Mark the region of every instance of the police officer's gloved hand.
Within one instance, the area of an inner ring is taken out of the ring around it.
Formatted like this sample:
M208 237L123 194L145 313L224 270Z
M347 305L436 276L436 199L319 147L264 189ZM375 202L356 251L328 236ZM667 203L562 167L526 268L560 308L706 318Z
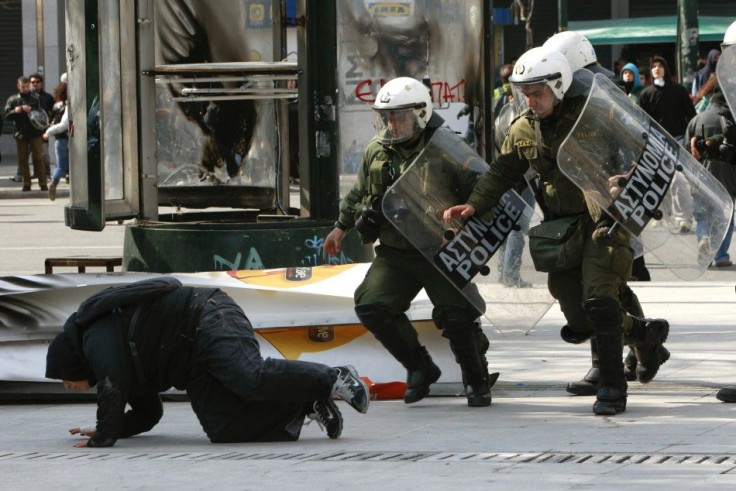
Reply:
M600 219L596 222L595 227L592 233L592 240L597 244L603 246L610 245L615 237L615 232L611 234L611 229L616 222L608 214L603 214Z
M355 227L366 240L374 241L378 238L381 225L385 220L385 218L381 209L381 204L379 199L375 199L371 204L371 206L364 206L362 210L361 215L355 223Z

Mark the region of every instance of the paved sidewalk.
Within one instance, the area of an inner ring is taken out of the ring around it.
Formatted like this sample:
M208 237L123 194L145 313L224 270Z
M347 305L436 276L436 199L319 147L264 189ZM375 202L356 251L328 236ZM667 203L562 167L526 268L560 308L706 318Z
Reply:
M667 345L673 354L651 384L630 383L627 412L614 417L595 417L591 411L593 398L568 396L563 389L567 381L579 378L589 367L588 347L565 344L557 336L564 317L555 305L529 335L489 331L492 345L488 357L491 369L501 371L490 408L468 408L462 397L430 397L409 407L400 401L373 401L367 415L359 415L343 402L338 403L346 421L342 437L332 441L313 424L305 428L299 442L215 445L208 442L187 402L166 402L163 420L150 433L118 442L113 449L76 449L66 429L95 422L95 404L4 405L0 422L0 471L5 489L181 488L256 489L448 489L644 489L734 489L736 482L736 405L720 403L714 396L719 387L736 381L736 340L734 280L728 272L730 280L718 282L664 282L633 285L648 315L668 318L672 327Z
M0 165L0 199L48 198L48 191L40 191L37 179L33 178L30 192L22 192L22 183L12 181L16 171L16 166L4 165L5 157L3 157L3 165ZM69 184L62 178L57 188L56 199L69 199ZM46 184L51 185L50 181ZM52 174L53 172L53 164L52 166Z

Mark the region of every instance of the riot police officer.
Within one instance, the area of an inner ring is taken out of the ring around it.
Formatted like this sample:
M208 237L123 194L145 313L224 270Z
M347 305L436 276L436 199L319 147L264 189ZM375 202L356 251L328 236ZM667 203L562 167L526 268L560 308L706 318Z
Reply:
M514 88L522 93L527 107L511 126L499 156L491 165L490 171L479 181L466 203L448 208L444 214L445 221L478 213L483 216L490 212L503 194L521 178L530 166L540 180L541 199L546 210L546 222L577 221L576 237L580 245L580 252L570 261L549 271L548 286L551 294L558 300L567 323L562 332L562 337L585 340L595 333L599 359L599 380L593 412L599 415L612 415L625 411L627 398L627 386L622 363L624 341L635 349L639 363L636 370L638 381L649 382L661 365L656 350L666 339L669 329L665 320L651 320L635 317L624 311L619 300L620 289L630 274L633 257L629 234L620 228L609 245L603 245L592 239L602 212L587 205L583 192L559 170L556 160L557 150L571 130L584 106L585 97L581 95L565 96L572 83L572 72L568 60L558 51L540 47L528 51L520 57L509 80ZM533 260L538 252L531 248Z
M602 74L624 89L622 80L616 78L614 73L598 64L597 56L594 47L584 35L574 31L562 31L549 38L543 45L546 48L559 51L566 57L573 73L577 70L583 69ZM591 367L582 379L568 383L566 387L567 392L577 395L595 395L597 391L599 375L597 346L594 334L590 337ZM643 317L643 311L636 295L630 287L624 282L621 286L619 298L624 309L631 315ZM636 380L636 371L637 361L634 349L630 349L624 361L624 371L628 381ZM648 277L648 271L645 264L643 254L634 259L633 267L634 273L640 277ZM661 365L669 359L671 353L662 345L658 353ZM576 340L568 338L564 340L573 342Z
M433 320L449 343L462 372L468 403L471 407L491 405L490 381L485 353L490 343L483 333L477 320L481 313L404 237L386 221L379 204L385 192L419 155L434 134L440 131L452 133L449 129L441 127L444 121L432 108L431 96L426 86L409 76L389 80L380 90L372 107L377 134L366 146L355 186L341 201L339 219L324 241L324 254L335 255L339 253L342 241L349 229L356 228L365 243L381 242L375 248L375 258L364 279L354 293L356 314L363 324L407 371L407 386L404 397L405 404L414 403L427 396L431 385L440 378L441 371L419 340L417 333L405 314L415 296L424 288L433 305ZM455 203L462 203L470 193L478 175L458 169L454 176L448 175L448 187L458 194ZM461 143L461 138L453 133L450 137Z

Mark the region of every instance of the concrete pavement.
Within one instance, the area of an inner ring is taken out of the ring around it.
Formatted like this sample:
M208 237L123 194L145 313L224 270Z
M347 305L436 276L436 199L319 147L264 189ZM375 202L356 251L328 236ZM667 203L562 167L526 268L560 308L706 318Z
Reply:
M654 282L632 284L648 316L668 318L672 327L667 346L673 354L651 384L630 383L627 412L614 417L600 418L591 413L593 398L568 396L563 388L568 381L580 378L589 368L589 347L564 344L557 335L564 319L556 304L528 335L486 329L492 343L488 358L491 369L502 374L493 391L493 405L488 408L468 408L463 397L430 397L410 407L399 401L373 401L367 415L361 415L339 401L345 420L342 438L331 440L313 424L305 428L298 443L210 445L187 402L166 402L163 421L147 434L125 440L108 449L77 449L72 446L77 439L67 433L68 428L95 423L94 403L58 404L3 403L0 407L0 477L3 489L200 488L243 489L334 489L340 487L364 489L502 489L673 489L733 489L736 484L736 405L720 403L714 396L720 386L736 382L735 267L710 269L696 282L681 282L654 260L647 258ZM12 166L1 165L0 181L0 274L42 273L43 257L74 253L107 254L121 252L123 227L111 223L102 233L73 231L63 225L63 200L50 204L40 192L22 193L38 199L17 199L7 177Z
M492 344L488 357L491 368L502 372L490 408L468 408L463 397L430 397L409 407L400 401L373 401L367 415L359 415L343 402L338 403L346 421L342 436L332 441L313 424L305 428L299 442L215 445L208 442L187 402L166 402L163 420L150 433L118 442L113 449L76 449L67 428L95 423L95 404L4 405L0 422L0 471L7 489L36 488L157 488L162 486L195 489L214 485L226 489L332 489L339 487L366 489L448 488L561 489L642 489L685 488L732 489L736 484L736 405L720 403L713 397L720 386L736 382L736 337L733 274L728 272L728 281L687 283L668 282L633 284L648 315L668 317L672 327L667 345L673 354L651 384L631 383L627 411L615 417L595 417L591 412L593 398L568 396L563 389L566 382L580 377L589 367L588 345L565 345L557 335L564 318L556 305L528 335L487 330Z

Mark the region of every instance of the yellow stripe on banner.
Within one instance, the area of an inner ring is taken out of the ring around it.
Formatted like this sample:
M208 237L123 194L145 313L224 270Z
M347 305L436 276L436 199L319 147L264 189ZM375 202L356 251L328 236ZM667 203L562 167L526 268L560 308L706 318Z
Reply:
M265 338L285 359L296 360L300 358L303 353L315 353L332 350L348 343L368 332L361 324L352 324L350 325L308 326L294 328L257 330L258 334Z
M308 271L308 277L304 279L287 279L287 271L299 268L285 268L270 270L240 270L227 272L229 275L249 285L288 289L317 283L336 276L343 272L356 266L356 264L344 264L342 265L326 265L315 267L307 267L301 268Z
M350 324L347 325L305 326L292 328L276 329L272 328L257 330L258 334L271 344L285 359L294 360L300 359L302 353L318 353L332 350L347 344L368 332L362 324ZM419 329L434 325L433 321L419 321L412 324Z

